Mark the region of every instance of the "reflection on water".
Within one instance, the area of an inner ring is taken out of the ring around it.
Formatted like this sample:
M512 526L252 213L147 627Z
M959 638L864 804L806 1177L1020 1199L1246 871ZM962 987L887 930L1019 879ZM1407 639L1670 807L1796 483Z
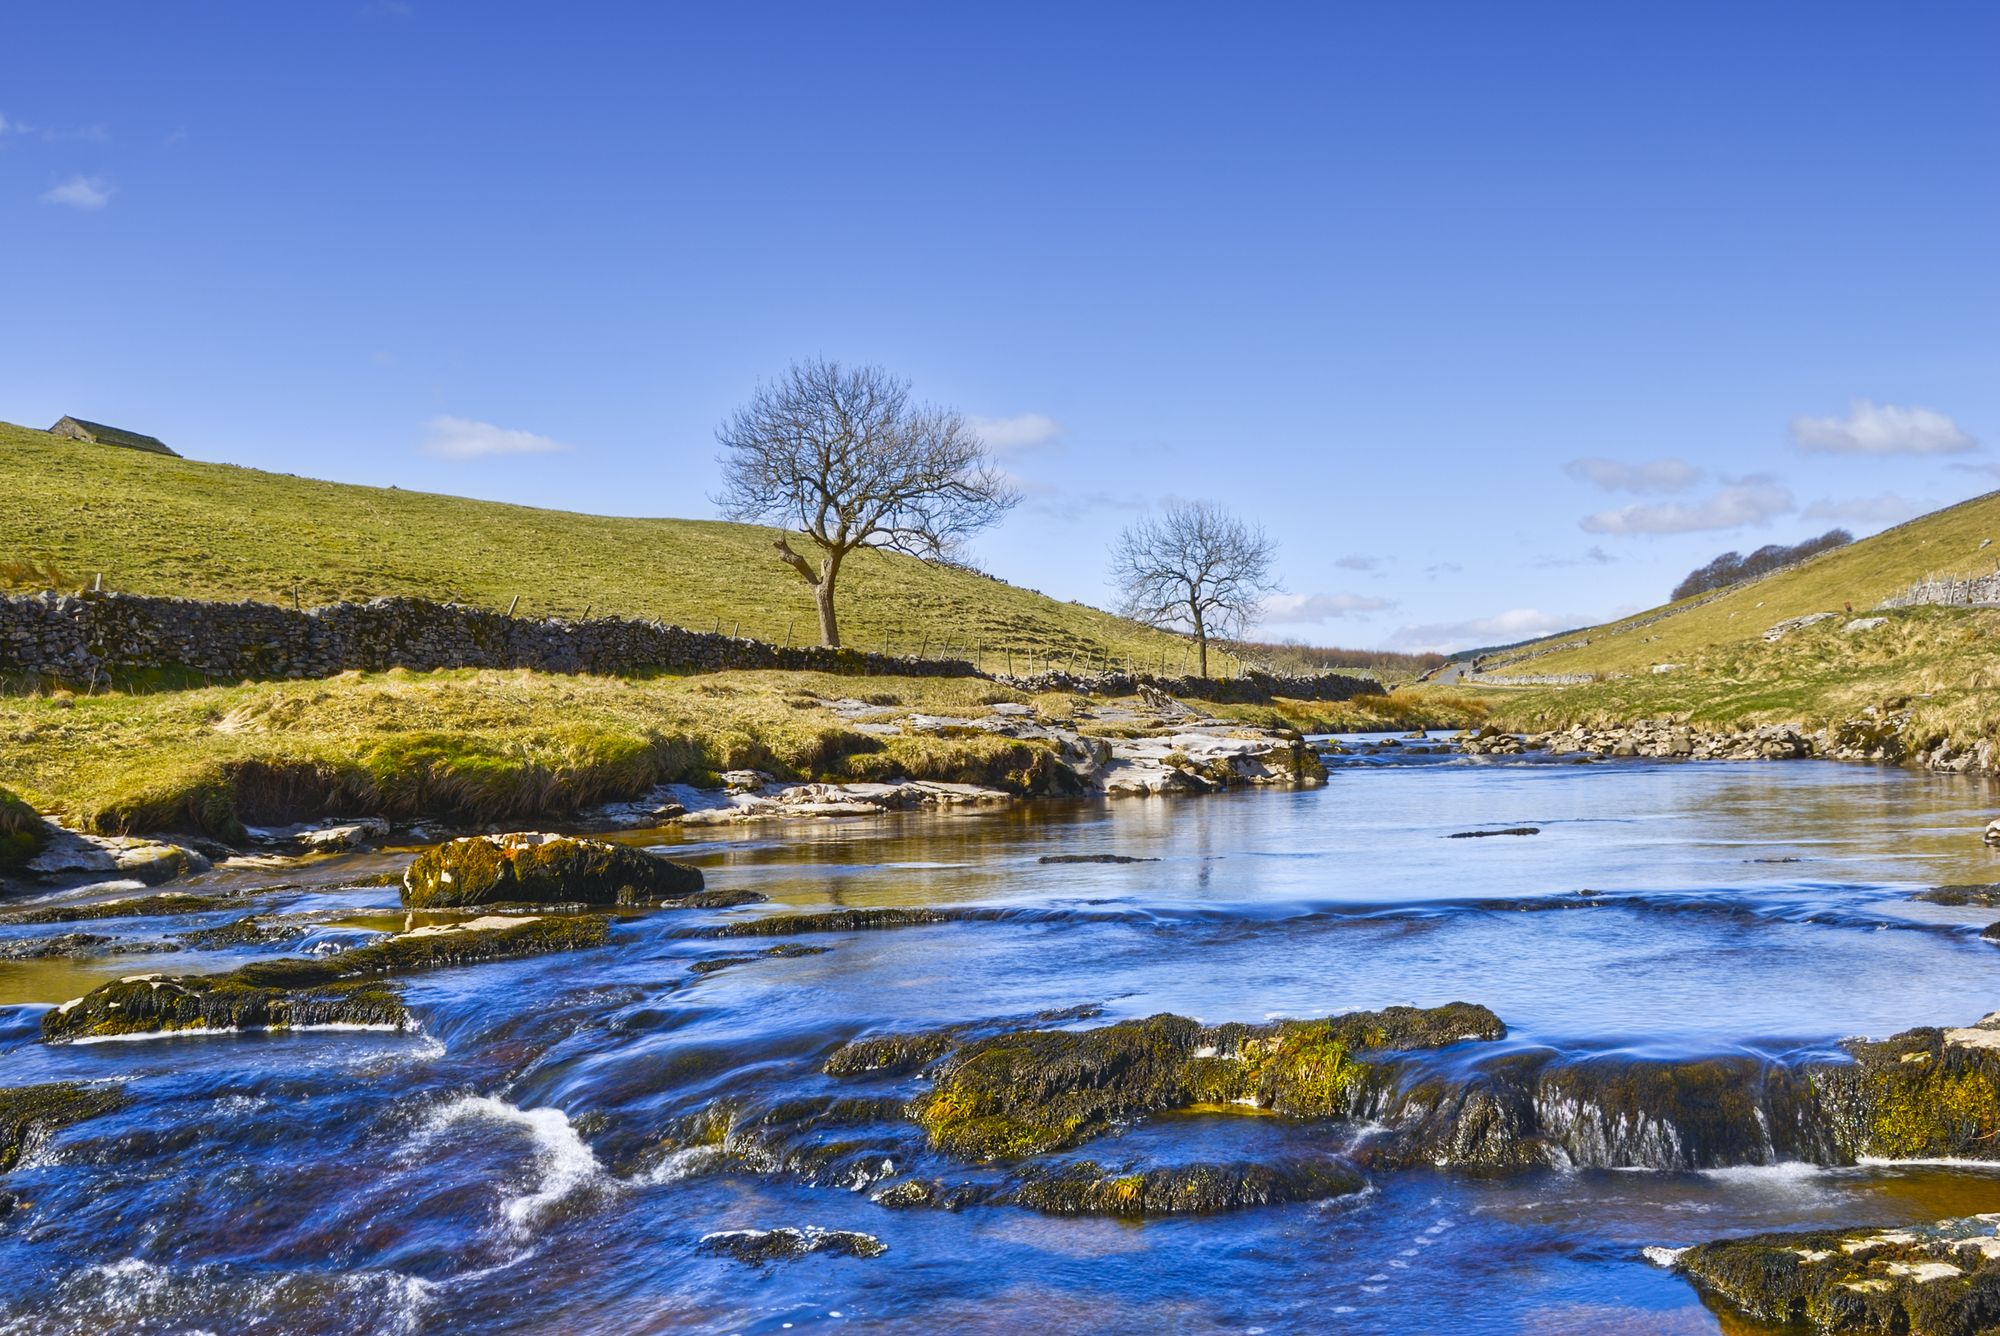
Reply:
M855 1322L973 1330L1703 1332L1725 1330L1680 1280L1639 1261L1637 1249L1759 1229L1903 1222L2000 1208L2000 1176L1979 1169L1777 1167L1716 1172L1379 1173L1359 1198L1137 1224L1039 1216L1008 1207L894 1211L801 1173L712 1172L658 1148L680 1119L715 1102L807 1098L839 1088L817 1070L830 1047L861 1034L1095 1004L1107 1019L1174 1010L1217 1022L1464 999L1493 1006L1523 1044L1653 1054L1822 1051L1842 1037L1973 1018L2000 1005L2000 953L1976 937L1991 912L1908 903L1916 887L2000 879L1976 837L1994 798L1985 782L1836 765L1509 764L1338 765L1325 789L884 819L621 836L701 863L714 886L760 890L772 904L623 917L608 949L413 976L406 986L422 1035L249 1035L47 1050L33 1041L40 1008L108 976L230 966L292 947L282 942L200 953L1 963L0 1042L10 1084L62 1078L124 1081L132 1106L58 1136L5 1181L26 1204L0 1221L0 1331L309 1331L778 1330ZM1340 1154L1357 1129L1199 1112L1132 1127L1087 1149L1107 1161ZM767 944L696 936L703 925L803 909L922 905L978 908L961 922L814 937L826 955L752 959L699 975L689 964ZM759 1269L698 1251L704 1232L784 1225L864 1230L890 1247L873 1261L816 1255ZM279 906L341 931L402 926L393 889L342 889L384 860L319 862ZM159 938L232 919L234 911L171 920L91 922L89 931ZM1043 864L1047 854L1119 853L1157 862ZM1456 830L1536 825L1535 837L1446 840ZM907 1157L896 1125L853 1133Z

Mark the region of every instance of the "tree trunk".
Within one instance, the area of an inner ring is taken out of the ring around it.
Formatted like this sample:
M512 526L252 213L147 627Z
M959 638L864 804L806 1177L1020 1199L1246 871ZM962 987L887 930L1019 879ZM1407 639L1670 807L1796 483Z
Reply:
M821 631L821 644L828 648L839 648L840 642L834 599L834 588L831 580L823 578L815 584L814 591Z
M1194 632L1198 649L1199 676L1205 680L1208 676L1208 642L1203 621L1198 612L1193 615Z
M828 552L821 562L814 590L821 628L822 646L829 648L839 648L841 643L834 600L836 579L840 567L842 552Z

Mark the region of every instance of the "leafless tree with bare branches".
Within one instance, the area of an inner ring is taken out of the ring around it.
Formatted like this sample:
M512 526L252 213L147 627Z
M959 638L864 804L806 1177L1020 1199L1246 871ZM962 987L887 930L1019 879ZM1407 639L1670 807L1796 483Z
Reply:
M1200 675L1208 676L1208 644L1211 637L1232 637L1253 621L1265 597L1280 588L1270 573L1277 546L1262 530L1205 501L1171 505L1161 515L1144 517L1124 532L1113 551L1112 578L1122 594L1121 613L1153 626L1192 634L1197 644Z
M769 523L797 532L820 549L816 564L779 537L775 550L814 591L824 646L841 644L833 592L842 563L857 547L876 546L934 559L952 558L972 534L996 521L1019 498L962 415L949 409L911 402L909 384L874 366L845 367L836 362L815 359L796 363L777 381L760 388L718 431L724 484L715 502L731 520Z

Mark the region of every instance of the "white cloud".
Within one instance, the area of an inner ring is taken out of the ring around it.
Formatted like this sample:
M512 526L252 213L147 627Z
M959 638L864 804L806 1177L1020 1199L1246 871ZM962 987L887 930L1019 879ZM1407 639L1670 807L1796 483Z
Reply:
M1447 653L1465 649L1530 640L1579 625L1577 619L1561 617L1531 608L1515 608L1490 617L1454 622L1407 625L1398 628L1389 638L1391 644L1410 651Z
M102 143L110 138L103 126L94 124L68 129L32 124L0 114L0 139L10 135L35 138L46 142L75 141Z
M1823 498L1808 505L1802 513L1805 519L1864 524L1895 524L1914 517L1932 508L1890 492L1884 492L1875 496L1841 501Z
M1703 470L1676 457L1631 464L1595 457L1574 459L1563 466L1565 474L1608 491L1622 491L1640 494L1670 493L1684 490L1702 480Z
M1948 416L1930 408L1881 405L1862 399L1853 402L1846 418L1795 416L1788 429L1795 445L1803 452L1870 455L1927 455L1961 453L1977 449L1979 443Z
M549 437L522 430L504 428L488 423L451 416L439 416L430 419L426 426L427 437L423 448L426 453L446 458L461 459L567 452L574 447Z
M43 202L71 207L87 211L101 209L108 203L116 187L102 177L76 175L71 177L48 190L40 197Z
M973 418L969 424L990 449L999 454L1031 450L1049 442L1062 433L1060 422L1041 414L1028 413L1004 418Z
M1732 529L1765 523L1776 516L1797 510L1792 492L1765 477L1743 478L1699 502L1631 505L1586 516L1580 525L1587 532L1606 534L1673 534Z
M1264 623L1291 624L1317 624L1352 615L1376 612L1395 606L1391 600L1348 593L1327 593L1303 594L1281 593L1269 596L1264 602L1260 621Z

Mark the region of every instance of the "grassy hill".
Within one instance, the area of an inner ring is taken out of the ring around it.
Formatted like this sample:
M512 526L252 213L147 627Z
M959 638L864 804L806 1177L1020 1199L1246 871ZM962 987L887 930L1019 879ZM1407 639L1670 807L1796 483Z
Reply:
M1497 656L1485 666L1494 675L1588 675L1583 685L1492 690L1501 717L1524 726L1670 716L1701 723L1801 722L1825 725L1866 713L1907 715L1916 741L1968 743L2000 736L2000 637L2000 609L1924 607L1882 611L1877 605L1925 577L1987 575L2000 568L2000 492L1950 507L1756 580ZM1837 615L1767 642L1764 634L1779 623L1818 612ZM1848 630L1850 623L1876 616L1883 624Z
M504 610L518 595L521 616L619 614L797 644L817 640L811 592L771 552L775 530L711 521L598 517L399 490L332 483L70 441L36 430L0 423L0 561L51 563L70 577L126 592L311 604L405 594ZM936 655L943 646L982 657L988 669L1021 668L1027 655L1179 666L1187 642L1087 606L1057 600L977 574L867 550L849 558L839 594L844 639L855 648Z

